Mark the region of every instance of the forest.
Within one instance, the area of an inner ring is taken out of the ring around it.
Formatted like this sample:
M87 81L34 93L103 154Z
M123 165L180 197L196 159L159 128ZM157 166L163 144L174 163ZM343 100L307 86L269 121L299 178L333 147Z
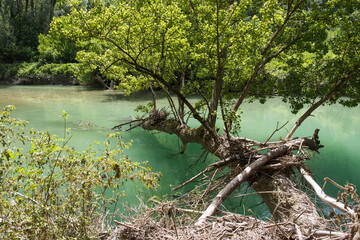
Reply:
M27 134L24 127L27 123L9 116L13 107L5 107L1 113L1 168L0 215L1 233L5 238L46 239L286 239L360 239L359 200L354 184L340 186L329 177L324 180L340 189L337 198L327 195L314 179L306 162L325 147L321 143L321 129L314 126L312 136L298 136L297 131L314 112L325 105L339 104L345 107L357 107L360 101L360 2L355 0L254 0L237 1L207 0L140 0L136 1L118 0L67 0L57 1L15 0L0 0L0 81L8 84L29 83L96 85L130 95L139 91L151 91L152 101L136 109L143 115L114 126L100 153L95 150L78 151L67 146L67 136L57 140L47 132L32 130ZM189 144L199 144L212 159L206 168L179 186L174 187L174 192L189 184L195 184L194 190L174 199L156 201L127 219L108 221L106 207L114 203L121 193L117 193L110 199L103 194L109 190L119 191L122 182L138 180L149 188L156 188L162 173L152 172L150 165L130 161L123 152L128 147L115 132L125 127L144 129L151 132L161 132L177 136L181 145L180 153L185 153ZM287 134L275 140L270 137L265 141L249 138L241 133L243 113L241 109L245 102L259 101L263 103L275 96L290 106L291 113L301 115L295 122L278 124L275 129L260 129L277 132L290 124ZM230 212L221 206L231 198L233 192L246 182L262 199L271 213L270 219ZM314 201L315 197L334 209L332 216L326 216ZM167 97L166 107L159 107L158 100L160 93ZM20 143L30 146L29 152L17 147ZM110 139L117 139L117 147L111 149ZM64 127L69 116L63 111ZM197 95L200 99L195 102L190 99Z

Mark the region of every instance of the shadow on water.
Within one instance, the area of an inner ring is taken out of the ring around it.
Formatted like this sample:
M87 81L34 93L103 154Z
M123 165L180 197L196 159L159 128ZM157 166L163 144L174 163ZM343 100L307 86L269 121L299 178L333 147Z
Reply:
M152 93L148 91L141 91L127 95L122 92L118 90L107 90L105 94L103 94L103 96L107 97L101 101L104 102L122 101L135 102L141 102L152 101ZM161 102L167 100L167 95L160 91L156 91L155 93L156 97L157 100ZM197 96L189 96L187 97L189 101L195 101L199 99L199 97ZM174 95L170 95L174 98L176 96Z
M118 90L108 90L106 94L104 94L105 99L102 100L102 102L124 101L129 102L145 102L152 101L152 96L151 92L145 91L141 91L127 95L122 92ZM156 96L157 100L162 100L166 99L166 96L160 92L156 92Z

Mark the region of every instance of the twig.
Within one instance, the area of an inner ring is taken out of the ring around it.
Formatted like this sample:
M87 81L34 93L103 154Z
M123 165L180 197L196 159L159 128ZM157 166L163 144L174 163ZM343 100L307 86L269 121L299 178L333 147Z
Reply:
M232 156L227 158L223 160L213 163L208 166L212 167L217 168L224 166L237 160L241 159L241 156L239 155L234 155Z
M213 171L228 164L237 160L241 157L237 155L233 155L233 156L227 158L211 164L207 168L190 179L183 183L177 187L173 188L172 191L175 191L183 187L196 179L202 175L208 172Z
M285 233L283 229L281 229L278 223L274 222L275 223L274 226L275 226L282 232L283 236L287 239L289 239L288 235Z
M22 194L18 192L11 192L11 193L19 196L31 201L36 204L39 204L39 202L32 198Z
M249 211L253 216L256 220L257 219L255 214L254 213L251 209L248 209L248 213Z
M270 225L264 226L264 228L271 228L276 226L289 224L289 222L288 221L279 223L277 223L273 221L275 223Z
M342 189L342 190L346 191L348 190L344 187L340 185L331 179L327 177L325 177L324 180L326 182L330 182L331 183L338 188ZM325 182L324 185L325 187Z
M218 173L219 169L216 169L215 172L214 172L212 177L208 184L207 188L206 188L201 197L201 199L205 197L204 196L208 193L210 186L214 179L216 174Z
M117 128L121 127L125 125L130 125L135 122L143 121L146 119L134 119L136 120L131 120L131 121L120 124L115 126L110 129L113 130Z
M349 235L345 233L341 232L336 232L325 230L316 230L312 232L312 235L317 236L322 236L339 237L348 237Z
M206 173L215 169L210 168L206 168L205 170L199 173L190 179L183 183L177 187L173 188L172 191L175 191L183 187L196 179L205 173Z
M136 231L140 231L142 230L138 228L122 222L120 222L116 220L113 221L119 225L124 226L124 227L132 229Z
M131 131L131 130L140 126L141 126L142 123L140 123L136 125L131 127L125 131Z
M176 210L180 212L189 213L202 214L203 212L204 211L199 211L190 209L176 208Z
M286 126L289 121L287 121L287 122L283 124L280 128L278 127L279 123L278 121L277 124L276 128L270 136L265 142L264 145L266 145L271 138L276 132L280 130L284 127Z
M272 216L270 220L271 221L275 222L273 218L274 218L274 216L278 209L280 205L280 203L278 203L274 209L272 213Z
M240 194L233 197L237 198L235 197L240 197L252 195L263 194L267 194L280 193L284 193L281 191L261 191L257 192L250 193L244 194Z
M292 221L294 222L302 215L308 210L304 210Z

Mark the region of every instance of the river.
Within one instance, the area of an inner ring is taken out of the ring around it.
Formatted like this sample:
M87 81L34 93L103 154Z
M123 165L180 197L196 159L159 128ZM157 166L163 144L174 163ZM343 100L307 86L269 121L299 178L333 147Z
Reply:
M61 137L64 132L64 121L60 116L63 109L71 116L67 122L67 127L71 127L72 138L69 144L79 149L85 148L96 140L102 141L109 131L95 127L85 130L78 125L78 121L88 121L106 128L110 128L137 114L133 109L140 104L145 104L151 100L151 96L146 93L126 97L116 91L107 91L82 87L56 86L0 86L0 108L10 104L17 106L13 116L30 121L30 126L42 130L47 130ZM314 112L314 116L308 119L294 135L301 137L311 136L315 128L319 128L321 144L326 145L308 163L315 175L315 179L321 185L324 177L329 177L340 184L349 182L360 186L360 177L358 173L360 168L360 112L360 107L352 108L345 108L338 105L333 105L322 107ZM198 144L189 144L185 154L179 154L178 137L165 134L152 134L139 128L128 132L121 132L123 141L133 141L133 145L127 153L133 161L148 161L152 167L154 171L161 171L163 175L156 195L171 195L170 186L176 186L205 167L206 163L201 163L192 168L188 167L197 160L202 151ZM243 113L242 120L241 136L263 141L269 137L276 127L277 123L282 124L289 120L288 125L274 136L274 140L284 137L299 115L291 115L289 106L277 98L271 98L264 105L257 102L247 103L242 106ZM146 191L135 184L127 184L125 190L129 196L125 202L136 202L136 195L149 196L154 193ZM329 184L324 189L328 193L336 198L338 189ZM165 105L166 99L160 97L158 105ZM255 203L250 199L246 207L252 207ZM263 211L262 207L255 212Z

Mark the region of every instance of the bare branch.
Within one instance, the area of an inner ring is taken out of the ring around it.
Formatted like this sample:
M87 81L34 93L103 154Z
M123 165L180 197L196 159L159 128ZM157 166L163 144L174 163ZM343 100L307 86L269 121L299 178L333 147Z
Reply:
M144 119L136 119L134 120L133 120L117 125L111 128L111 130L115 130L113 129L119 128L126 125L130 125L131 127L132 123L133 123L141 121L142 122L146 120Z
M200 225L204 223L207 217L213 215L217 209L221 204L224 200L226 198L242 183L250 176L255 173L257 169L261 167L270 160L281 155L285 154L287 150L292 146L288 144L284 144L278 148L269 152L265 154L260 158L248 166L239 174L222 189L213 200L206 210L198 220L195 225Z
M277 122L277 124L276 128L270 136L266 141L264 144L265 146L271 138L276 132L280 130L284 127L285 127L285 125L290 121L288 121L279 128L278 126L279 122Z
M351 215L354 218L356 218L356 214L353 209L344 205L343 203L337 201L336 199L329 196L325 194L321 188L314 180L306 170L302 167L300 167L299 170L301 174L305 179L312 187L319 198L324 202L330 206L336 208L344 213Z
M358 62L356 66L347 74L341 79L339 81L334 87L333 90L326 95L315 103L309 107L309 109L299 118L290 131L285 138L285 140L289 140L297 129L314 111L338 92L342 89L343 85L356 73L358 72L360 66L360 62Z
M18 192L11 192L12 194L17 195L28 200L29 200L34 203L38 205L39 203L39 202L32 198L22 194Z

